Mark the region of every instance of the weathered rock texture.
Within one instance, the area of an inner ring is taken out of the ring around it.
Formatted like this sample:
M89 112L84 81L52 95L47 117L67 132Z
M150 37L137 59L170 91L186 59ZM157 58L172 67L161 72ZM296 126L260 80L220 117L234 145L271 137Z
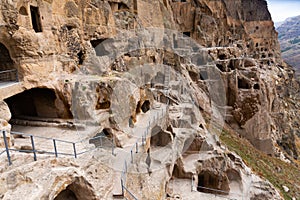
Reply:
M167 148L165 157L153 154L153 162L162 169L129 178L128 187L143 199L162 199L175 194L176 189L170 186L173 179L191 179L196 174L195 180L198 185L224 191L229 195L231 190L244 193L251 199L280 199L278 192L268 183L253 174L238 157L229 153L223 148L212 134L213 130L208 119L213 118L220 113L226 121L241 137L245 137L258 149L272 156L282 157L291 163L298 159L299 149L295 141L300 136L299 125L299 85L295 82L293 70L282 61L275 29L265 0L215 0L188 0L184 1L166 0L113 0L109 1L93 0L12 0L5 0L0 2L0 47L1 71L16 68L20 82L0 89L0 99L6 101L0 105L3 126L7 127L12 113L12 118L36 120L63 119L76 121L103 128L107 128L118 146L124 148L130 139L126 126L134 127L141 115L154 107L155 102L170 103L168 122L148 146L152 152L160 152L162 147ZM63 165L69 160L61 158L62 164L53 164L58 168L56 173L51 173L49 183L23 169L5 168L1 180L5 186L1 188L0 195L3 199L18 199L24 196L21 192L30 184L36 184L39 192L27 195L35 199L58 199L74 195L79 199L112 199L112 182L105 178L98 179L101 172L113 175L110 170L105 171L102 165L92 161L91 167L98 165L93 172L86 171L87 165L79 161L78 166ZM169 65L175 73L167 80L165 71L149 71L145 77L137 66L147 66L151 69L158 65ZM36 164L27 164L31 170L37 171L51 161ZM157 28L155 34L141 28ZM245 183L252 179L257 182L250 187ZM141 171L145 167L136 165L134 170ZM169 94L162 92L167 82ZM118 82L123 86L122 90L116 90ZM194 103L196 107L187 106L185 102ZM197 199L201 193L187 197ZM132 78L126 72L140 75ZM191 192L182 190L182 197ZM113 110L116 104L120 106L121 110ZM219 87L213 81L222 83L223 87ZM7 180L14 180L12 184L7 184ZM259 189L255 184L265 185ZM137 84L141 76L142 84ZM114 98L117 91L119 99ZM62 196L56 196L64 190ZM222 124L222 116L218 123ZM244 181L240 188L236 187ZM200 192L213 193L205 190ZM68 168L68 173L62 173ZM202 46L191 45L196 43ZM10 109L9 114L6 103Z

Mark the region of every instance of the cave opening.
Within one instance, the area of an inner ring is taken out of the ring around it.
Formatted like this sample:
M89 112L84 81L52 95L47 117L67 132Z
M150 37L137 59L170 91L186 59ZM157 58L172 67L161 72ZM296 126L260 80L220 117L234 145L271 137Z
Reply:
M221 64L216 64L217 68L222 72L226 72L226 67Z
M194 82L197 82L199 78L199 74L195 72L191 71L188 71L189 75Z
M227 177L225 176L221 176L207 170L205 170L198 174L198 182L197 191L205 193L218 194L224 195L228 195L229 193L230 188L229 187L229 182Z
M138 101L136 109L136 114L139 114L141 111L141 103L142 102Z
M70 107L64 103L61 99L57 98L55 91L50 89L42 88L32 88L34 89L26 90L21 93L15 95L4 100L8 104L10 111L12 115L12 119L38 120L41 119L57 118L70 119L72 118L72 113L71 115Z
M17 71L15 68L14 62L11 57L9 51L4 44L0 43L0 80L1 82L14 81L18 81L18 78Z
M26 16L28 15L27 9L23 6L19 9L19 14Z
M243 89L251 89L251 86L246 79L242 78L238 78L238 88Z
M93 190L91 185L82 177L76 177L74 182L73 182L70 184L55 197L54 200L85 200L96 199L96 197Z
M191 32L183 32L183 36L186 37L190 37L191 36Z
M93 138L89 140L89 144L94 144L96 148L97 147L111 147L111 140L113 136L112 130L109 128L104 128L101 132L97 133Z
M143 112L144 113L148 112L150 109L150 102L151 101L148 100L144 101L144 102L141 107L141 109Z
M103 44L104 41L109 39L107 38L103 38L101 39L91 40L90 42L93 47L95 51L97 56L103 56L108 55L111 53L106 50L104 45Z
M261 89L260 88L260 86L257 82L256 84L254 84L253 88L257 90Z
M172 137L171 133L169 133L161 129L162 128L157 126L152 129L151 136L150 145L153 147L164 147L172 143Z
M120 10L129 10L129 8L125 3L121 2L109 2L112 12L116 12Z
M67 188L67 189L64 190L57 195L54 200L78 200L74 192Z
M83 64L84 60L84 54L82 50L80 50L77 54L78 60L78 64L81 65Z
M32 26L35 32L42 32L42 26L41 21L39 8L34 6L30 6L31 18L32 22Z
M228 58L227 57L226 54L219 54L218 57L220 60L224 60Z

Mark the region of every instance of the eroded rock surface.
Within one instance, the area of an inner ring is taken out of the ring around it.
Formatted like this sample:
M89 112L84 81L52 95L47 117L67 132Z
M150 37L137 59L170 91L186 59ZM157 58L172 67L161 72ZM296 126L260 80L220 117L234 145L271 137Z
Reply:
M0 197L4 199L20 199L25 196L32 199L62 199L66 198L89 199L112 199L115 185L121 184L118 175L124 166L114 169L112 162L124 164L122 152L128 153L136 141L136 135L150 127L150 136L145 139L143 149L136 155L137 160L130 167L125 185L140 199L161 199L170 198L197 199L217 194L232 198L241 193L250 199L282 199L279 194L270 183L255 175L243 162L241 158L220 145L214 126L221 127L225 123L233 128L240 137L245 137L258 149L272 156L279 157L290 163L298 160L300 135L299 128L299 85L294 79L294 72L281 58L275 29L265 0L243 1L220 0L216 1L203 0L187 1L161 0L149 1L141 0L87 1L69 0L7 1L0 2L0 47L1 71L8 70L4 81L12 83L0 88L1 127L9 133L14 123L32 125L49 123L72 129L94 126L99 128L99 134L110 138L116 145L116 156L105 151L95 150L74 160L66 158L50 159L46 155L36 162L27 162L28 154L16 153L12 155L13 165L7 168L4 154L1 155L1 182ZM98 141L88 141L87 148L103 145ZM90 135L81 135L85 139L89 139Z

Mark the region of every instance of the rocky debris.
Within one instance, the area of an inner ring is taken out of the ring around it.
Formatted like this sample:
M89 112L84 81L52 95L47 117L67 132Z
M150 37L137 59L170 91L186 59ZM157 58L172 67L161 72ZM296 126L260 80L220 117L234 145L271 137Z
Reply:
M1 101L0 104L0 114L1 112L0 116L1 114L0 118L8 122L11 118L11 113L9 108L7 104L3 101Z
M19 1L4 1L0 3L0 42L1 70L17 69L20 80L18 85L2 95L0 107L2 120L0 125L9 133L12 126L8 123L11 118L26 118L33 122L35 118L59 118L59 122L69 119L76 124L85 124L84 128L92 125L100 130L109 130L107 135L114 139L119 151L125 151L127 146L137 139L130 133L140 124L150 123L141 116L161 104L168 105L168 114L157 126L154 134L146 140L145 151L149 150L150 154L138 154L138 161L131 166L126 185L133 193L143 199L162 199L166 197L188 199L201 196L209 198L217 194L238 198L235 192L245 194L250 199L282 199L277 191L267 182L254 175L238 156L222 147L213 130L214 125L221 126L226 123L232 127L240 137L245 137L258 149L272 156L287 158L292 163L298 158L299 146L296 142L299 136L299 97L299 85L293 78L294 72L281 58L276 33L264 0L234 2L229 0L219 1L141 1L131 0L97 1L64 1L52 0L31 2ZM2 166L0 196L4 199L14 199L25 196L34 199L75 197L79 199L111 199L113 185L120 182L114 180L115 172L103 164L114 160L107 153L90 153L75 161L63 158L42 160L33 163L26 161L27 155L13 154L13 167ZM34 90L41 92L33 95L23 95ZM144 162L150 155L151 159L149 166ZM196 186L198 192L189 192ZM8 107L15 110L9 112ZM41 95L45 92L51 95Z
M289 192L289 188L286 186L284 185L282 186L284 190L286 193Z

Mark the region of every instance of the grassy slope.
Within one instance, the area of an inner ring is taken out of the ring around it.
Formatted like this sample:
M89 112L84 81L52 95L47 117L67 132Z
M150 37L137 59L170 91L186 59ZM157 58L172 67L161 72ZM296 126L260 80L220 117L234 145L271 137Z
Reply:
M280 190L283 197L290 200L293 196L300 200L300 169L293 165L284 162L276 158L267 155L259 151L252 146L246 139L240 138L233 131L228 128L223 129L220 139L230 150L235 152L242 157L243 160L254 172L270 181L274 186ZM283 185L287 186L290 190L287 194L282 187Z

